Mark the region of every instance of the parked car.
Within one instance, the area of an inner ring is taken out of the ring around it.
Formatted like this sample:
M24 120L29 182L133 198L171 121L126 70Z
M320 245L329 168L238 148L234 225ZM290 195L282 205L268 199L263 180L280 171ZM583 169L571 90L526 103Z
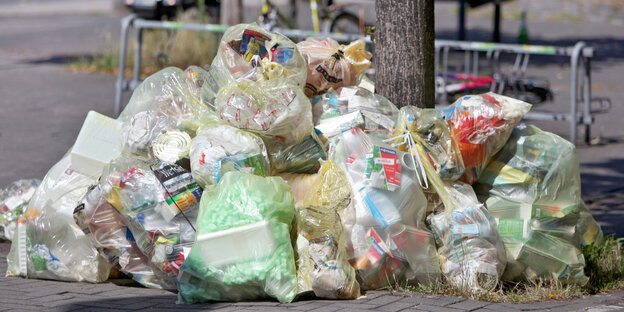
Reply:
M182 11L192 7L197 6L198 2L197 0L124 0L125 5L131 9L134 13L143 18L148 19L155 19L160 20L163 16L172 17L179 11ZM219 6L220 0L205 0L206 6Z

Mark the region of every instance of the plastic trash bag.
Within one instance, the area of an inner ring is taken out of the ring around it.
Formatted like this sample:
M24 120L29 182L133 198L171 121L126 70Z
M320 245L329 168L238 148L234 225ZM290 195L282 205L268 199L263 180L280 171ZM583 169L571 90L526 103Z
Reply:
M353 87L344 87L334 90L332 89L318 97L312 98L313 108L313 116L314 124L317 125L332 120L332 118L352 113L358 111L361 113L363 120L362 128L369 134L379 138L387 138L389 133L393 130L396 121L399 115L399 111L396 106L384 97L374 93L362 87L355 86Z
M498 228L506 248L509 261L503 279L508 280L520 280L541 277L554 277L566 282L583 284L587 282L583 269L585 264L580 243L588 244L602 240L602 232L581 199L581 189L579 164L574 145L560 137L532 126L521 125L515 128L510 139L484 170L478 183L474 185L476 192L487 207L491 215L497 219Z
M354 112L322 120L319 124L315 126L315 130L319 135L322 141L327 144L336 143L342 133L350 130L356 128L363 130L365 121L363 115L358 111L354 111Z
M189 303L211 301L233 301L254 300L269 297L275 298L281 302L291 302L297 291L297 285L294 255L290 239L291 226L294 220L294 204L292 195L288 186L280 177L262 177L238 171L226 172L218 184L206 189L200 204L200 213L197 220L197 238L187 260L182 266L178 279L179 290L178 303Z
M297 44L306 61L307 67L307 78L305 86L305 94L309 97L319 95L332 88L336 89L345 86L354 86L358 84L365 70L371 66L370 60L373 55L367 51L363 40L357 40L352 42L346 46L338 44L335 40L328 38L321 40L313 38L308 38Z
M339 212L349 206L351 199L351 191L346 175L337 165L330 161L326 161L322 166L315 180L297 212L297 219L298 235L297 239L298 261L298 278L299 292L312 290L317 297L336 299L356 299L360 294L360 289L353 267L349 264L345 246L345 240Z
M168 276L157 268L150 265L148 257L143 254L134 241L132 234L123 221L116 209L106 202L98 185L93 185L89 190L82 201L73 212L75 222L91 240L93 246L97 248L101 255L120 271L128 275L141 284L147 287L173 290L177 288L174 278Z
M295 202L295 208L298 209L301 207L303 201L316 181L318 173L314 174L307 174L285 173L280 173L276 176L282 177L289 186L290 186L292 195Z
M427 219L436 238L442 271L453 285L461 289L476 291L483 290L489 290L496 286L507 262L503 244L497 230L495 220L488 215L487 211L477 199L471 187L461 182L446 182L442 189L437 189L446 209L440 214L430 214Z
M184 72L184 80L190 96L193 97L196 102L211 109L214 109L214 99L215 99L219 89L219 85L211 73L197 66L189 66Z
M313 117L316 125L315 129L324 142L335 142L338 138L340 134L353 128L360 128L370 135L380 139L386 139L393 130L399 111L393 104L382 96L374 94L368 90L361 87L343 87L336 90L330 90L322 95L313 98Z
M400 150L417 154L411 142L417 143L424 147L428 160L434 167L438 175L444 180L448 180L452 181L460 179L464 173L464 166L459 147L454 136L452 136L449 128L438 111L434 109L423 109L413 106L406 106L401 108L398 120L392 136L396 138L396 142Z
M212 122L201 126L197 134L192 140L190 148L190 157L191 171L194 179L203 187L217 183L225 172L236 170L243 171L263 176L269 174L270 167L267 153L263 140L254 134L223 123Z
M209 116L211 111L210 102L202 101L202 99L198 94L198 87L201 77L204 72L201 68L195 67L191 67L185 71L179 68L173 67L167 67L147 77L134 91L127 105L120 114L118 120L124 122L128 121L139 113L149 111L158 112L161 116L166 117L175 123L177 123L191 119L198 119L202 117ZM196 75L191 72L199 73Z
M272 159L274 154L288 147L299 143L308 137L313 132L313 128L310 103L299 87L283 80L270 80L258 82L242 81L238 83L233 83L221 89L216 100L216 112L222 120L234 126L254 133L262 138Z
M129 103L119 116L118 121L122 122L123 138L123 144L122 153L147 159L152 158L167 162L174 162L179 159L187 156L190 146L191 136L199 124L208 120L219 120L213 111L214 106L205 99L201 90L205 89L200 73L205 73L202 69L194 67L189 68L186 72L174 67L168 67L150 76L135 89ZM201 83L202 87L197 86Z
M320 160L327 160L327 154L325 151L324 145L316 134L313 131L309 136L299 143L278 151L273 154L271 165L272 167L271 172L274 174L282 172L299 173L306 173L310 174L318 171L321 165Z
M452 178L459 175L450 173L451 181L445 181L441 178L440 169L446 166L433 167L436 162L432 159L450 159L443 145L433 146L439 149L432 152L430 143L438 144L440 139L431 139L444 137L443 131L429 134L422 132L404 136L408 140L407 145L412 155L420 159L417 166L423 169L428 188L435 192L427 192L428 205L427 209L429 213L427 220L435 237L442 270L451 284L462 289L471 291L488 290L492 288L497 284L506 264L505 250L496 228L495 220L490 217L482 204L478 202L473 190L470 186L460 182L452 182ZM453 151L452 144L448 150ZM428 118L423 118L426 124ZM414 126L419 127L417 121Z
M107 201L119 211L125 223L130 230L139 248L157 268L172 277L177 276L181 264L185 261L195 236L195 225L202 188L194 181L190 172L178 164L151 162L146 162L136 158L128 157L122 157L110 163L108 167L104 169L100 182L103 193Z
M39 179L23 179L12 182L3 189L0 190L0 240L11 240L16 226L16 221L23 213L23 211L27 206L41 182Z
M462 181L472 184L478 180L480 174L489 161L503 146L511 134L514 127L530 109L532 105L518 100L489 92L485 94L464 96L442 111L445 118L450 124L452 132L459 146L465 167L465 171Z
M414 166L408 154L399 151L369 136L357 128L343 133L331 159L341 166L347 174L353 197L351 206L340 213L345 231L347 252L359 278L361 289L377 289L398 282L413 282L430 283L440 277L440 266L436 252L434 239L427 229L424 220L427 207L427 201L414 172ZM376 163L384 165L382 170L375 170L370 165ZM383 187L392 180L396 186L391 190ZM375 155L374 149L384 152ZM379 174L373 175L374 171Z
M306 64L297 46L288 38L280 34L268 31L256 25L250 24L240 24L228 28L222 37L217 53L210 68L209 73L220 88L232 83L243 80L254 81L283 80L302 88L306 80Z
M89 186L97 182L97 178L90 177L73 170L69 153L50 169L37 189L23 215L18 222L10 252L7 257L8 267L7 276L22 276L30 278L50 279L65 281L84 281L93 283L105 281L108 277L111 267L92 245L90 240L75 223L72 216L74 209L86 192Z

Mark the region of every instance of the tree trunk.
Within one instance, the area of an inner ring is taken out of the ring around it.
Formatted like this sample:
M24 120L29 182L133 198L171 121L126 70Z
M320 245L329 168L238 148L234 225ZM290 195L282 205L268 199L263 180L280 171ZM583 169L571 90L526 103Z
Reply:
M376 0L375 55L376 77L376 92L384 96L397 106L414 105L420 107L434 107L435 103L434 50L434 0Z

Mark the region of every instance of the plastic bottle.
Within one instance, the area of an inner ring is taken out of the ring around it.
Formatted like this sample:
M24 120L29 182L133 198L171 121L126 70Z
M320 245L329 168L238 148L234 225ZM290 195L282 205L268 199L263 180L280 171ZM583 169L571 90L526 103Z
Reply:
M521 25L518 38L518 43L521 44L528 44L529 42L528 29L527 24L526 11L523 11L521 17Z

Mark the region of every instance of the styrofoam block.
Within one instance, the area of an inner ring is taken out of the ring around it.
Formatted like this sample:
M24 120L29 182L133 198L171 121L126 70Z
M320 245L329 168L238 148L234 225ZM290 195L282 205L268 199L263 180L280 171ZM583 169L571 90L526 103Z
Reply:
M100 175L104 166L120 155L122 144L122 130L121 123L113 119L93 111L89 111L74 145L71 152L71 163L73 169L83 174L95 177Z

